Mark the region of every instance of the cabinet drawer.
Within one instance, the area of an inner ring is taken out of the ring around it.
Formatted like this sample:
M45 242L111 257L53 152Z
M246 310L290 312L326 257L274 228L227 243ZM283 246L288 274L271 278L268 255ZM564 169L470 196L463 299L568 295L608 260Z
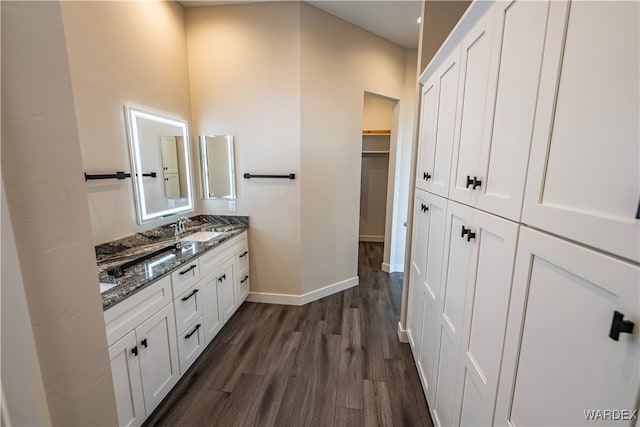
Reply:
M203 319L201 316L178 338L178 349L180 370L183 375L186 371L202 352L206 346Z
M151 316L172 301L171 290L171 279L167 276L152 284L105 311L104 316L106 328L108 345L112 345L135 328L142 322Z
M233 257L240 252L244 248L248 247L247 240L247 234L246 231L219 246L204 254L198 259L200 260L201 276L203 277L217 270L222 263Z
M177 270L171 274L171 279L173 287L173 295L177 296L182 294L198 282L200 278L199 265L199 261L197 258L186 263Z
M175 299L174 303L176 319L176 328L178 335L182 334L191 325L203 314L202 300L203 296L200 284L200 282Z
M249 252L247 247L244 247L241 251L237 253L236 258L237 271L241 272L245 270L248 270L249 266Z
M248 270L238 275L236 290L237 299L239 304L246 299L249 293L250 289L250 279L249 272Z

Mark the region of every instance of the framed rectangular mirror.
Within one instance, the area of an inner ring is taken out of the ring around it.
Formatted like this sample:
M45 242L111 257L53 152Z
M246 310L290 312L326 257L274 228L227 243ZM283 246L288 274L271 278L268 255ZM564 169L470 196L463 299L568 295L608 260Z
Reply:
M204 199L236 199L234 157L233 135L218 135L216 136L199 136L199 142L201 163L202 183L202 194Z
M126 112L133 183L138 223L143 224L173 215L185 214L194 210L189 149L188 125L186 121L147 111L127 105Z

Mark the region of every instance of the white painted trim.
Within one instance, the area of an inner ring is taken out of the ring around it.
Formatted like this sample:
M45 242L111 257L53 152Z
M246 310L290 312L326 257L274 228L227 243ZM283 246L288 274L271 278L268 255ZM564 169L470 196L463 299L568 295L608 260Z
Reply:
M407 330L402 328L402 326L401 322L398 322L398 330L397 332L399 341L403 343L409 343L409 338L407 332Z
M311 302L356 286L359 284L359 278L360 277L356 276L313 291L302 295L301 298L301 305Z
M381 268L383 272L391 273L396 272L404 272L404 264L394 264L382 263Z
M252 302L274 304L293 305L298 306L306 304L336 293L346 290L359 284L359 277L357 276L324 287L301 295L281 294L273 293L251 292L247 298L247 301Z
M385 240L384 236L372 235L359 235L359 241L364 242L372 242L383 243Z

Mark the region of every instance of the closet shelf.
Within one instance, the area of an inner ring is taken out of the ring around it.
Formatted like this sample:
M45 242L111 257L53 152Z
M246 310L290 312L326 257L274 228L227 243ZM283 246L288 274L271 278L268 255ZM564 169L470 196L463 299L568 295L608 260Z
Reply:
M390 129L383 129L379 130L363 130L363 135L390 135L391 131Z

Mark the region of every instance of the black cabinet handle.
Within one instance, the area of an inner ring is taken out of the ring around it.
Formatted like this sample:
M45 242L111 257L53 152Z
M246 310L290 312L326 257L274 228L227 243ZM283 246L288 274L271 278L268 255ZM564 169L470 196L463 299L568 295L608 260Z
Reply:
M180 300L185 301L186 301L200 291L198 289L194 289L189 295L184 297Z
M474 184L474 178L473 180L470 176L466 176L466 186L464 187L468 188Z
M223 274L222 276L218 278L218 281L221 282L225 280L226 280L226 274Z
M432 177L432 175L426 172L423 172L423 180L430 180Z
M197 265L193 264L195 265L192 265L187 269L180 272L178 273L181 275L183 275L189 272L197 267Z
M472 232L469 230L469 232L467 234L467 239L468 243L471 239L475 239L476 235L476 233Z
M614 340L618 342L620 333L627 333L631 334L634 327L634 323L630 321L623 320L624 314L617 311L614 311L609 337Z
M144 346L146 348L148 347L148 343L146 338L142 340L141 340L140 344Z
M248 275L244 277L240 282L241 283L243 283L247 281L249 277Z
M476 178L478 177L474 176L472 179L470 176L466 176L466 183L465 187L468 188L471 186L474 191L476 188L481 186L482 182L483 181Z
M429 208L428 206L423 203L421 203L421 211L423 212L427 212Z
M138 355L138 350L137 346L136 346L132 348L131 351L132 354L137 357Z
M462 228L461 237L464 238L469 232L470 234L471 229L467 229L463 224Z
M201 326L201 324L197 324L193 330L189 333L186 336L185 334L185 339L189 339L190 337L196 333Z
M246 251L240 255L239 254L239 258L241 258L247 255L248 253L248 251Z

